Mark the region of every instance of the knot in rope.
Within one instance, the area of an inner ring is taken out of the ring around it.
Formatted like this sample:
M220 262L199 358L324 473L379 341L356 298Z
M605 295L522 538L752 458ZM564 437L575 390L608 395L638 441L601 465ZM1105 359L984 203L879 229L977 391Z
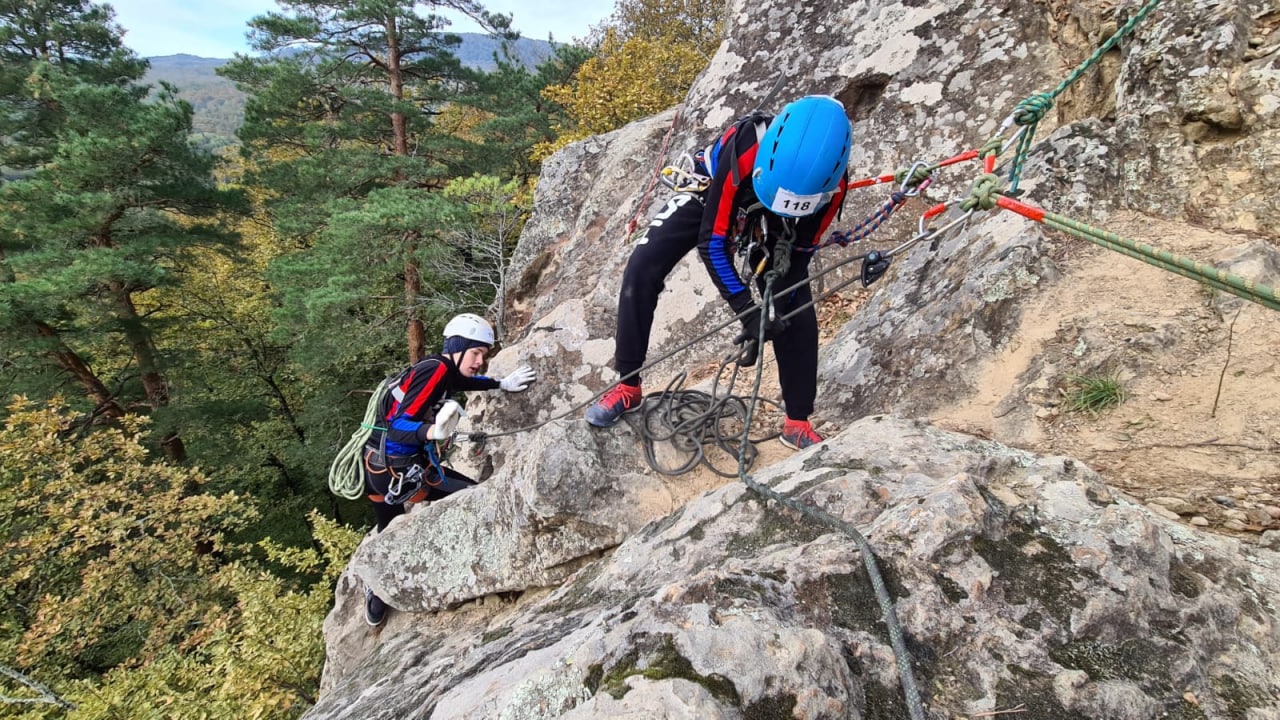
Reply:
M903 168L896 171L894 177L895 182L904 187L913 188L930 179L934 168L925 165L921 163L918 163L909 168Z
M996 200L1000 187L1000 177L992 173L988 173L980 176L974 183L970 190L970 196L961 202L961 209L967 211L976 209L991 210L996 207Z
M1053 95L1046 93L1038 93L1019 102L1015 107L1013 114L1014 122L1019 125L1028 126L1035 126L1054 105Z
M1003 139L997 135L986 142L979 150L979 157L985 158L989 156L999 156L1003 151Z

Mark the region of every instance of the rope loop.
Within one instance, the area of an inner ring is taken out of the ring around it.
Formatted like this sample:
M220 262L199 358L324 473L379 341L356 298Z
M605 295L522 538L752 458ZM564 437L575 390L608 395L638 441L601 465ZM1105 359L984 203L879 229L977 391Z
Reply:
M894 181L899 184L902 190L908 191L918 187L919 185L932 177L932 172L935 168L930 166L923 162L916 162L910 167L897 170L894 175Z
M985 158L991 156L999 156L1004 150L1003 138L997 135L986 142L979 150L979 157Z

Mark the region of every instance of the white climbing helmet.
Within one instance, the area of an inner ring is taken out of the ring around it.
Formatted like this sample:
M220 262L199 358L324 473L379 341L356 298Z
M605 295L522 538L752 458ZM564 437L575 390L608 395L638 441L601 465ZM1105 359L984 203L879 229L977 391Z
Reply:
M448 338L458 336L474 341L480 342L492 347L495 341L494 328L483 318L473 313L464 313L454 317L444 326L443 337Z

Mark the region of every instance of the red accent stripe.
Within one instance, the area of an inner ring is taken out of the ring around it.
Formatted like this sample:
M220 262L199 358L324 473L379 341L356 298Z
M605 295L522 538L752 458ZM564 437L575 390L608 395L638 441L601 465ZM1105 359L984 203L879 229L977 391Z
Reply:
M895 174L889 174L876 177L867 178L852 182L848 186L849 189L857 189L874 185L893 182L895 179Z
M934 206L925 212L923 216L925 220L932 219L946 210L948 206L947 203L941 203Z
M423 389L413 401L408 408L403 414L411 418L415 417L424 404L447 373L447 369L443 362L438 362L436 371L432 375L427 381Z
M834 194L817 230L812 239L812 245L817 245L820 240L834 220L840 209L845 197L848 185L842 176L840 184Z
M979 157L979 151L977 150L971 149L951 158L942 161L938 163L938 167L944 167Z
M758 142L742 155L738 156L738 169L739 185L733 184L732 177L725 177L713 227L713 234L728 238L732 237L731 226L733 218L733 209L741 180L750 176L758 148ZM726 148L722 148L720 152L726 152Z
M997 205L1001 207L1015 212L1021 215L1037 222L1043 222L1045 217L1046 212L1042 209L1027 205L1011 198L1004 196L997 196Z

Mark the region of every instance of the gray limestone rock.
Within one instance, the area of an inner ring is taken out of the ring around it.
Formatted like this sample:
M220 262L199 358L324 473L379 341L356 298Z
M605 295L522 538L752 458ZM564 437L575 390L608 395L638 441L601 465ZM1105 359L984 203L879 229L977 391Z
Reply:
M681 106L567 148L546 161L513 264L519 271L505 298L511 340L492 362L495 375L530 362L541 378L527 393L479 398L467 408L475 427L528 430L488 440L481 460L461 459L485 484L411 513L362 545L339 584L325 630L329 652L321 698L309 718L905 717L898 677L857 545L842 534L766 502L735 483L679 507L645 465L628 427L597 433L579 421L583 405L617 378L609 365L618 285L629 247L666 195L653 181L658 169L763 102L770 111L798 95L827 92L845 102L856 134L849 172L861 178L956 155L990 140L1021 99L1052 88L1137 10L1139 2L889 1L779 3L730 1L726 39ZM969 716L1018 706L1034 718L1280 718L1279 560L1273 530L1249 546L1165 519L1107 488L1093 471L1068 458L1045 458L877 413L917 418L973 392L975 366L1015 342L1026 298L1060 279L1061 248L1035 224L1012 213L976 212L964 225L904 250L861 308L823 345L817 417L850 427L820 447L757 473L758 480L852 523L870 539L894 597L932 718ZM1021 185L1028 201L1094 223L1123 208L1254 235L1263 241L1222 266L1275 271L1277 199L1265 180L1279 175L1280 13L1273 0L1167 1L1041 120ZM693 253L668 277L649 350L654 359L723 324L730 315ZM1042 359L999 406L1009 421L1030 420L1062 367L1096 362L1097 328L1063 328L1082 356ZM980 170L971 162L938 170L926 198L911 201L910 219L931 203L966 197ZM721 359L733 336L727 329L650 370L654 382ZM1174 327L1116 328L1139 355L1174 351L1185 341ZM358 611L366 582L398 609L378 632L365 628ZM850 227L884 204L890 188L875 186L851 194L840 225ZM827 287L856 276L856 246L823 255ZM894 217L876 233L874 247L893 247L919 234L915 220ZM765 98L780 76L789 79L777 98ZM961 216L953 207L933 227Z

